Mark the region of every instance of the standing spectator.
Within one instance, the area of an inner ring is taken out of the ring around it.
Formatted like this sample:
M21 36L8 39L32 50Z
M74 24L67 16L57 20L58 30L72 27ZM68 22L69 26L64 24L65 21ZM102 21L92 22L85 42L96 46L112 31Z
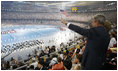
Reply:
M105 25L106 20L105 16L101 15L97 15L92 18L92 23L91 23L93 27L89 29L82 28L79 26L77 26L73 24L68 23L63 19L62 18L62 23L68 26L68 28L82 35L87 37L87 41L83 55L82 62L82 69L84 70L101 69L103 67L103 63L104 63L106 58L106 54L108 47L110 39L108 31L107 32L107 27L103 26Z
M114 44L116 44L116 40L114 34L111 33L110 36L111 40L110 38L109 48L113 47Z

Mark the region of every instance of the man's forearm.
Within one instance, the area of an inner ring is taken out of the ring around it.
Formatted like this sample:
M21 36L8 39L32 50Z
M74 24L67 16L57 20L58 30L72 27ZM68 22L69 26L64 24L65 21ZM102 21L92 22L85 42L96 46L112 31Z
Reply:
M88 36L88 31L90 30L82 28L78 26L68 23L67 22L67 27L72 30L84 36Z

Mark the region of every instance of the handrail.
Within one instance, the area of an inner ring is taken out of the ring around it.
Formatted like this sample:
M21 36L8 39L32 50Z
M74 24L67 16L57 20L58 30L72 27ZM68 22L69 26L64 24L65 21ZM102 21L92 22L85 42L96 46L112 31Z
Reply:
M24 65L13 70L18 70L22 68L28 66L26 65L28 64Z

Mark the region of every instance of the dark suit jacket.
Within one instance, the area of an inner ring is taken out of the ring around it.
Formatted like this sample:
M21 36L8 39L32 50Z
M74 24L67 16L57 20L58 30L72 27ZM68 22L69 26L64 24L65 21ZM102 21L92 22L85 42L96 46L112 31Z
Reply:
M86 44L84 52L82 58L82 66L87 67L99 67L103 65L101 64L105 61L106 57L106 52L109 44L110 38L108 33L103 26L91 28L89 29L85 29L81 28L78 26L71 24L69 25L69 29L70 29L82 35L87 37L87 44Z

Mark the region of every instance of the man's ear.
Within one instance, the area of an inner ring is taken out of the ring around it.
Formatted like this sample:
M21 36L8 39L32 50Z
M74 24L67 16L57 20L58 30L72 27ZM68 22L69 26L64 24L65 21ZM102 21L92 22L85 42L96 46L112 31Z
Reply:
M96 25L99 25L99 21L95 21Z

